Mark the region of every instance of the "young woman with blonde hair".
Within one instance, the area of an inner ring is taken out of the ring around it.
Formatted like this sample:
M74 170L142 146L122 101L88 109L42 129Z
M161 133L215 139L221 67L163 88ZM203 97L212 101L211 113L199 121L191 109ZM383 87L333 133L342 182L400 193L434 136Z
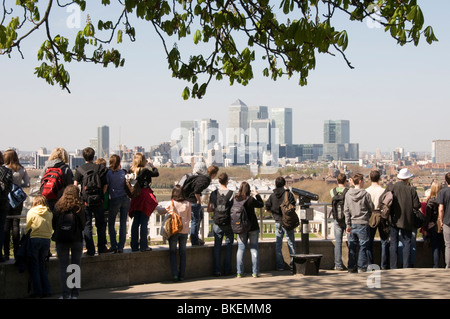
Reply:
M152 161L145 158L144 154L140 153L136 153L134 156L132 165L130 171L135 174L137 182L141 188L141 192L139 196L131 199L129 212L129 216L133 219L131 230L131 239L130 243L132 251L148 251L152 249L148 247L148 224L149 218L158 204L151 188L152 178L159 176L158 168L154 167Z
M430 193L427 199L426 208L426 223L427 227L423 230L424 232L424 236L429 237L432 251L433 268L438 268L441 254L444 255L445 249L444 236L443 238L442 225L438 219L439 204L436 202L437 195L442 188L442 184L436 181L433 181L430 189Z
M45 165L40 175L41 181L41 193L42 193L45 182L43 179L47 172L51 172L49 171L60 168L62 175L62 186L58 189L56 194L50 196L46 195L47 201L49 206L52 211L54 210L54 206L59 198L62 196L65 186L73 184L73 173L68 164L69 162L69 157L67 152L63 147L58 147L53 150L45 164Z

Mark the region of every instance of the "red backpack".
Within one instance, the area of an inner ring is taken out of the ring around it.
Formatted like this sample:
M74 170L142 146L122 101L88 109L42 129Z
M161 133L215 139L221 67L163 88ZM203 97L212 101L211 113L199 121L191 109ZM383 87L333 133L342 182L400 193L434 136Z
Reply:
M48 168L43 177L41 181L41 195L45 196L48 199L57 199L59 191L64 187L64 176L60 165L55 167Z

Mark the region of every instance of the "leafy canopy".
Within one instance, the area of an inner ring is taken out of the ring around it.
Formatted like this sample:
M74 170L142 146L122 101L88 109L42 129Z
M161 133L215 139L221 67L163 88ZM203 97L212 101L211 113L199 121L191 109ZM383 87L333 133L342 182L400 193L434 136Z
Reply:
M245 85L254 77L253 68L256 52L260 52L265 64L263 75L275 80L282 76L298 76L300 85L306 85L309 71L315 68L317 53L341 55L349 67L353 68L344 53L349 43L347 31L337 30L332 23L336 12L344 13L351 21L375 20L401 45L412 43L417 46L422 35L429 44L437 40L431 26L424 27L424 16L416 0L383 0L375 1L359 0L248 0L117 0L115 4L120 10L114 9L110 0L101 0L103 11L114 15L115 19L93 21L89 18L73 40L61 34L54 35L50 17L55 9L76 4L83 11L89 12L86 0L62 1L16 0L15 6L3 1L0 29L0 55L10 56L16 49L22 57L21 43L41 27L45 28L45 35L37 57L43 63L35 69L35 74L52 85L56 84L69 92L70 77L63 65L72 61L87 62L108 66L123 67L125 60L113 45L122 43L124 35L135 42L136 30L129 18L134 17L148 22L160 38L172 76L190 83L182 93L183 99L203 97L211 80L221 80L226 76L231 84L238 83ZM176 42L171 46L167 45L169 38L177 41L192 40L202 53L193 54L185 61ZM102 40L99 35L106 32L109 36ZM206 45L207 49L200 49L200 44Z

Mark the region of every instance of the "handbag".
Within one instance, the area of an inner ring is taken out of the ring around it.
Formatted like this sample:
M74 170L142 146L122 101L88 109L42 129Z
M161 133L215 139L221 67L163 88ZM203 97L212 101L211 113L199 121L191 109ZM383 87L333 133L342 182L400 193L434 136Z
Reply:
M163 228L165 233L167 237L165 238L169 238L173 235L178 233L182 231L183 227L183 223L180 215L177 214L175 210L173 200L172 200L168 215L166 219L164 220L162 229Z
M133 182L126 180L125 185L126 183L126 185L125 189L128 197L132 199L133 198L139 197L141 193L141 189L140 185L137 180L134 180Z
M8 196L10 205L12 208L16 208L17 207L24 202L27 197L27 195L20 186L13 184L12 189Z

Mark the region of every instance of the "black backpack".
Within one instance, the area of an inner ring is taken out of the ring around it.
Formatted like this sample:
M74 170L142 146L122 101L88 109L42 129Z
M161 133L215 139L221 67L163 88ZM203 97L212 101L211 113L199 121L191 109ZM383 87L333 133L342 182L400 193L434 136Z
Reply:
M344 208L345 196L349 188L345 188L341 194L338 194L336 188L334 188L333 191L334 196L332 198L332 215L334 220L338 222L345 222Z
M231 208L230 215L232 231L237 234L247 233L250 229L251 225L247 212L244 206L244 205L250 197L246 197L248 198L246 200L238 201L235 198L233 201L233 205Z
M91 168L87 170L81 167L78 168L79 172L82 174L83 178L82 180L81 197L86 206L99 206L103 204L104 195L101 186L100 176L99 173L100 165L95 165L95 168Z
M296 212L296 206L290 203L289 198L289 191L285 191L285 197L283 201L280 206L280 209L282 213L282 225L285 229L289 231L293 229L294 229L300 225L300 221L298 216Z
M58 215L58 221L56 233L57 236L56 239L59 242L72 242L77 240L78 225L77 218L76 214L72 212L66 212Z
M4 166L0 166L0 198L7 198L9 194L12 190L13 184L13 175L12 171L8 168Z
M230 200L233 195L233 191L229 190L227 194L223 195L217 190L216 204L215 206L213 219L214 223L220 226L229 225L230 225L231 220L230 213Z

